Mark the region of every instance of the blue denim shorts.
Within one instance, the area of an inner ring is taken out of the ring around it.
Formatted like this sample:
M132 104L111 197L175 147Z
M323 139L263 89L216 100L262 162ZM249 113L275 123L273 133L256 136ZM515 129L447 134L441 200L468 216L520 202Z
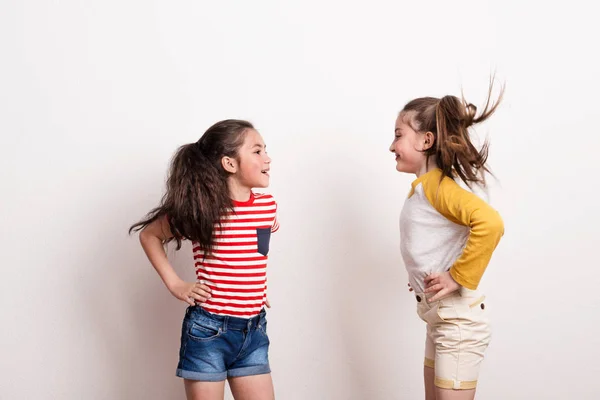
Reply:
M264 309L256 316L249 319L216 315L205 310L200 306L189 306L186 312L182 327L180 354L176 375L185 379L204 381L222 381L229 377L238 377L271 373L268 358L268 350L270 342L267 333L266 313Z

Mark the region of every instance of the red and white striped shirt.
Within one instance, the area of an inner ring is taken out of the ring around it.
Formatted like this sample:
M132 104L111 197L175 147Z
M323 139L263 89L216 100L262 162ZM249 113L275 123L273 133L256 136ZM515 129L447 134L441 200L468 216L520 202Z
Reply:
M266 272L270 234L279 228L276 216L277 205L272 195L251 193L250 200L243 202L233 201L233 211L222 216L219 224L215 224L212 254L204 255L197 242L193 242L193 248L197 279L203 282L212 289L212 297L201 306L214 314L248 318L258 315L265 304L267 287Z

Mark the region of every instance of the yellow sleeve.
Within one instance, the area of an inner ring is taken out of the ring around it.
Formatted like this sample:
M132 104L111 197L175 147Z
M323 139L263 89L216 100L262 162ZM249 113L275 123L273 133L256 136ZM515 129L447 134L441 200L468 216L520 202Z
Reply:
M450 273L454 280L462 286L473 290L477 288L492 255L504 232L504 226L503 221L498 212L476 195L462 188L451 178L445 177L440 184L441 171L439 173L429 174L428 179L422 182L426 197L438 212L453 222L470 228L470 233L465 247L462 253L450 269Z

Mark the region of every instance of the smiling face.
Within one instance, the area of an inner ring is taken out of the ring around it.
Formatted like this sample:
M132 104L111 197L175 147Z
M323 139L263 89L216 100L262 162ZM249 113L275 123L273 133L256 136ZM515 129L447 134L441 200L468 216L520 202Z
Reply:
M266 146L262 137L255 129L248 129L245 134L244 142L238 151L236 167L231 178L236 180L238 186L250 189L253 188L266 188L269 184L269 173L271 160L266 151Z
M408 124L408 118L411 116L406 113L402 112L398 117L395 124L394 139L389 149L395 155L396 163L396 169L401 172L418 174L424 167L427 161L425 153L423 151L430 147L429 139L429 135L417 132Z

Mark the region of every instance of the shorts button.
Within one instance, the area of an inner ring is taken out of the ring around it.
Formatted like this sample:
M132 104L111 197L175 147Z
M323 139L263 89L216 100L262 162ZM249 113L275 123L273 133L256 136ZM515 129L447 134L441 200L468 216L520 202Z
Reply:
M480 307L482 308L480 309L485 309L485 307L484 303L481 303Z
M416 297L417 302L421 302L421 298L418 294Z

